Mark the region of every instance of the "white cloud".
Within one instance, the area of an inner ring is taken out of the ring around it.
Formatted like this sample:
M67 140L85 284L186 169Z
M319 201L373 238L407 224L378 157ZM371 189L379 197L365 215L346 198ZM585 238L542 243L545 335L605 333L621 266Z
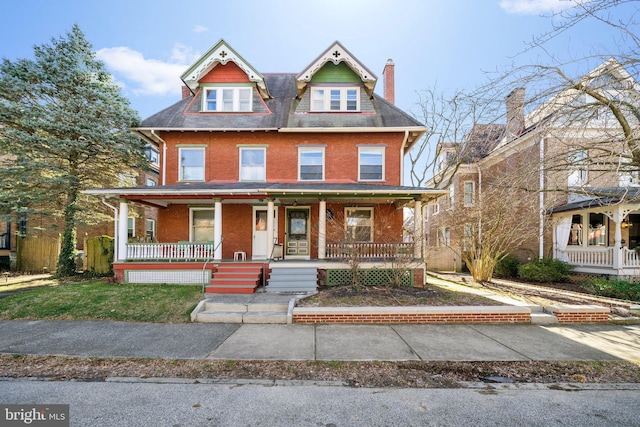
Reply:
M209 28L198 24L191 30L196 33L201 33L209 31Z
M538 15L551 12L558 12L564 9L568 9L574 5L574 1L562 0L500 0L500 7L508 13L526 15Z
M103 48L96 52L97 59L103 61L109 70L113 72L120 83L131 89L135 95L158 95L179 94L181 90L180 76L191 64L197 56L192 49L177 43L172 49L170 61L166 62L158 60L145 58L141 53L126 47Z

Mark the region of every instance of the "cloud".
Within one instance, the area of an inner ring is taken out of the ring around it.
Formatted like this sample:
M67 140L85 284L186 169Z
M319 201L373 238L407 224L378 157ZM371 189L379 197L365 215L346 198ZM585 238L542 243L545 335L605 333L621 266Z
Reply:
M511 14L532 15L539 15L544 13L555 12L570 8L574 5L574 2L565 0L501 0L499 4L502 9Z
M114 73L120 84L128 88L136 95L160 95L179 94L181 90L180 76L198 56L191 48L176 43L171 52L171 57L169 62L145 58L142 53L126 47L103 48L96 52L97 59L103 61L108 69Z
M191 30L196 33L201 33L209 31L209 28L198 24Z

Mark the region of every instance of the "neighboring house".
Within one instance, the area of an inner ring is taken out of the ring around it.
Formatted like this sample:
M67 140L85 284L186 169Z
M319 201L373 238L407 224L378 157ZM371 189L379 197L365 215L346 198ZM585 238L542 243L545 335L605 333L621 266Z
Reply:
M120 218L126 218L131 202L158 208L157 244L127 244L121 219L115 273L120 281L144 283L201 283L214 274L208 292L253 292L258 280L242 280L239 268L228 261L242 260L247 271L252 264L270 271L268 290L306 291L315 289L318 275L324 275L354 253L360 254L365 267L382 266L390 254L410 252L417 261L415 281L424 282L421 239L414 244L403 241L403 207L420 208L443 191L403 186L403 157L426 131L426 127L393 105L393 63L389 60L384 69L386 99L374 94L377 77L337 41L299 73L261 73L222 39L180 76L184 83L182 100L143 121L135 132L160 148L160 181L158 186L90 190L90 194L119 198ZM294 275L300 285L306 268L309 278L307 285L295 288L275 279L280 273Z
M630 277L640 275L640 260L636 251L640 246L640 184L637 172L624 170L625 147L618 142L621 134L620 127L605 104L599 103L599 107L581 108L589 104L596 104L591 96L573 89L566 89L528 114L524 114L524 88L518 88L506 97L506 124L476 125L462 154L462 163L450 181L449 194L426 208L425 232L428 249L427 262L430 268L459 271L465 268L448 247L460 247L465 239L461 235L451 236L451 225L440 220L437 212L448 208L463 209L476 203L490 179L519 169L533 171L526 186L532 191L521 193L530 203L529 213L521 216L521 221L528 221L533 227L544 231L521 246L511 248L511 254L524 261L536 258L551 257L569 262L577 273ZM617 61L611 58L580 81L596 88L614 102L638 99L638 84ZM442 156L455 152L453 144L443 147ZM610 166L619 163L618 172ZM632 126L639 127L636 120Z

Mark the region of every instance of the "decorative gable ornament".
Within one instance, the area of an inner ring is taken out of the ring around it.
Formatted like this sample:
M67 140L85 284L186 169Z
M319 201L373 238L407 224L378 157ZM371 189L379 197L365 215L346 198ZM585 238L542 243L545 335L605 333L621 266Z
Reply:
M270 96L263 76L222 39L221 39L206 53L188 69L182 74L181 79L184 83L190 89L192 93L196 92L199 86L199 81L217 65L220 64L224 65L231 61L237 65L241 70L245 72L249 81L256 83L256 85L263 99L268 99Z
M300 73L296 77L296 85L298 97L301 97L304 93L308 84L312 79L315 73L319 71L326 63L330 62L336 65L343 62L356 74L360 77L364 85L365 90L369 97L373 97L374 88L378 77L374 74L337 41L336 41L315 60Z

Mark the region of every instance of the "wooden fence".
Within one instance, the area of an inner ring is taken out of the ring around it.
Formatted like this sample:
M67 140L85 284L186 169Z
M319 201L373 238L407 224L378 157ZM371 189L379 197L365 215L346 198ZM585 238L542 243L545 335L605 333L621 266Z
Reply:
M56 271L57 261L59 255L60 245L60 238L42 237L17 238L17 270L24 272L48 272L52 273Z
M84 247L84 270L96 274L107 274L113 272L114 244L114 238L107 236L98 236L100 237L89 238L85 238Z

